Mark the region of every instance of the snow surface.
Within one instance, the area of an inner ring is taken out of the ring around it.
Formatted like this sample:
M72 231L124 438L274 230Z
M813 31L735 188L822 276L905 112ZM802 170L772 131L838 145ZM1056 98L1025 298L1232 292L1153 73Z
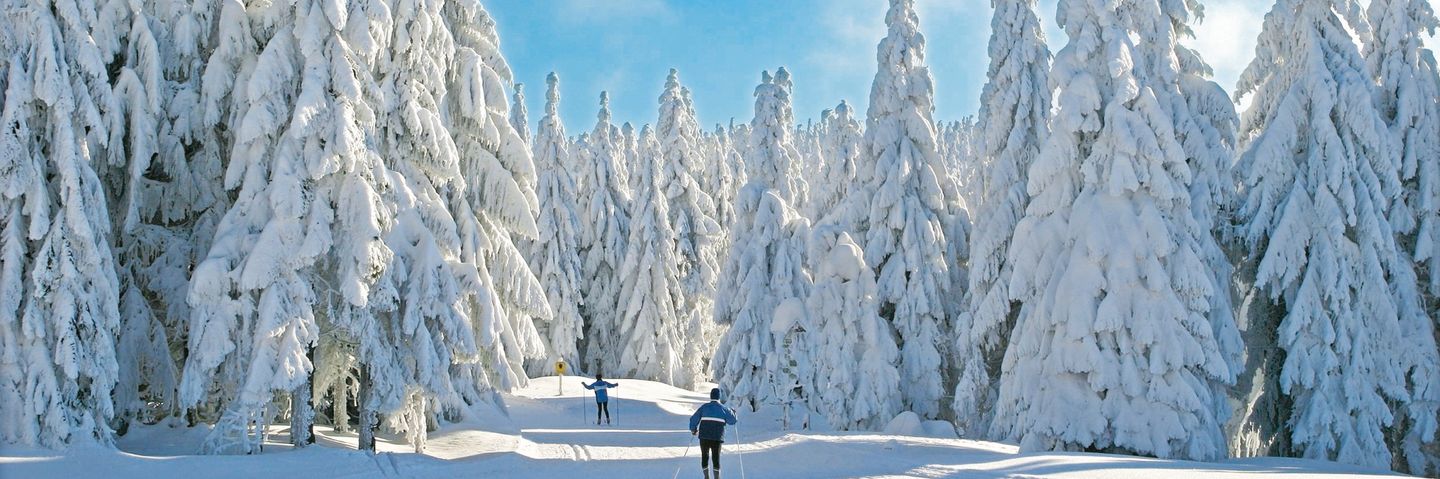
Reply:
M275 427L260 456L194 456L208 429L137 425L115 442L119 451L92 445L74 446L61 456L53 451L0 445L0 478L86 477L101 471L113 479L166 477L249 478L283 474L288 477L478 477L537 478L606 476L619 478L670 477L680 467L681 477L700 477L695 450L685 429L688 415L706 399L703 394L648 381L611 379L622 386L611 391L615 425L601 428L590 423L593 405L579 383L587 378L567 376L563 378L564 394L557 394L557 377L537 378L505 399L506 407L475 407L468 421L447 425L429 437L425 454L414 454L403 437L380 436L375 456L353 451L356 437L317 425L318 445L297 451L290 449L286 427ZM870 433L788 432L779 430L777 410L763 408L753 415L743 408L739 411L738 440L728 438L722 459L727 478L894 477L935 478L1156 478L1179 479L1260 477L1280 479L1394 476L1388 472L1320 461L1279 458L1257 458L1208 463L1084 453L1019 454L1012 444Z

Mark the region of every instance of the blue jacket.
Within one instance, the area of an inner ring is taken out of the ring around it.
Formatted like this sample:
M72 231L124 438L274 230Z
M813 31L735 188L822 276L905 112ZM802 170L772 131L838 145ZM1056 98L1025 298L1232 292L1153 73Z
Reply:
M607 389L618 387L618 384L606 382L607 381L597 381L592 384L586 384L582 383L586 389L594 390L597 403L608 403L608 396Z
M699 439L723 442L724 429L726 425L733 425L738 422L736 416L728 409L723 406L717 401L712 400L699 408L690 419L690 429L692 433L698 433Z

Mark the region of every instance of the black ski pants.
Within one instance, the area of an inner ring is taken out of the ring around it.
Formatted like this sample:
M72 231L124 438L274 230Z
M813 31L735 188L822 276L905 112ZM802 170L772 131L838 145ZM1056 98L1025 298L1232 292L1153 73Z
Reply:
M706 469L710 468L710 462L714 464L713 469L720 470L720 452L722 441L716 440L710 440L700 439L700 454L702 469Z

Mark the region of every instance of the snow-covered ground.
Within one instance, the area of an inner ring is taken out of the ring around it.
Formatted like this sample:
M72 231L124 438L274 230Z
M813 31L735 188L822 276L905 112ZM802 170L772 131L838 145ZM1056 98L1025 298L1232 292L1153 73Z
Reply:
M557 394L556 377L534 379L529 387L506 396L507 408L476 410L473 419L431 434L425 454L414 454L402 439L382 437L377 456L354 452L355 437L318 426L319 447L290 451L285 428L278 428L262 456L191 456L204 436L204 428L139 427L117 441L118 451L93 446L73 448L62 456L49 451L0 446L0 478L85 477L99 475L110 478L239 477L451 477L555 478L568 477L667 478L679 471L681 477L701 477L696 452L686 428L688 416L706 396L647 381L613 380L622 386L612 391L613 426L595 426L592 402L578 377L564 377L565 394ZM727 443L722 460L726 478L914 477L919 478L1137 478L1198 479L1252 477L1277 478L1380 477L1391 473L1319 461L1268 458L1209 463L1159 460L1115 455L1070 453L1018 454L1012 445L955 439L857 433L798 433L781 431L774 411L749 412L740 410L739 441Z

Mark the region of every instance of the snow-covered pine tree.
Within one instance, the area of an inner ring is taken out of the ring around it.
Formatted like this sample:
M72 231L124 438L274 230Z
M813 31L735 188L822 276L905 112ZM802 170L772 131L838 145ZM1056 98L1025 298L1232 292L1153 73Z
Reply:
M1379 79L1378 107L1398 152L1398 166L1402 187L1402 198L1392 203L1391 224L1401 236L1402 262L1413 262L1420 278L1415 289L1410 288L1411 281L1398 274L1396 294L1422 294L1425 314L1405 314L1399 319L1403 336L1414 343L1407 346L1408 355L1401 357L1409 370L1407 377L1410 397L1396 412L1390 447L1402 471L1418 475L1440 475L1440 445L1436 445L1437 415L1440 405L1440 352L1436 347L1432 320L1440 311L1434 298L1440 293L1440 272L1436 266L1440 236L1440 102L1440 81L1432 51L1424 48L1422 35L1433 35L1440 25L1429 2L1413 0L1375 0L1369 4L1368 15L1375 36L1366 46L1365 53L1370 73ZM1399 296L1396 300L1408 305L1417 299Z
M737 183L733 192L737 197L739 189L749 182L749 169L746 165L745 159L749 149L751 128L749 122L736 123L732 117L727 130L734 154L732 163L730 167L736 172Z
M685 329L691 315L685 311L685 299L680 268L683 260L677 250L677 235L670 225L666 192L657 181L661 151L654 132L646 125L639 136L641 163L633 164L633 173L640 178L640 187L634 199L628 242L624 259L619 270L619 302L615 332L621 339L616 372L622 377L659 381L688 388L695 380L684 364L687 343L697 339L687 335Z
M717 124L713 134L714 144L706 163L707 172L703 182L706 191L712 194L716 213L715 218L721 229L720 246L716 258L726 258L729 244L728 236L735 219L735 197L740 186L747 181L741 153L737 150L736 143L729 130L725 126Z
M794 173L800 157L791 143L793 118L788 72L781 68L775 78L765 71L756 90L755 116L746 160L748 182L737 197L735 224L730 236L730 252L724 264L716 297L715 318L718 323L730 326L716 349L713 367L718 383L729 391L729 397L750 403L753 409L760 403L776 400L777 346L770 331L778 308L787 301L802 300L808 296L810 280L804 269L803 254L809 225L791 205L796 191L804 191Z
M235 201L216 228L214 243L191 277L189 300L193 309L188 358L181 386L181 404L190 409L213 401L226 409L202 448L206 452L251 452L257 450L270 419L266 411L276 391L304 396L309 393L310 353L321 330L368 313L369 291L391 257L380 237L389 215L381 197L389 182L371 137L377 119L371 105L377 87L368 69L384 46L367 31L378 4L360 1L343 17L334 17L311 1L294 4L273 4L247 12L241 5L223 5L216 49L207 64L203 87L206 128L232 123L234 132L225 184L236 191ZM307 410L290 411L303 425L313 413ZM334 289L312 287L320 281ZM326 323L317 322L317 309Z
M720 225L715 219L715 203L698 178L704 175L705 159L701 146L701 131L686 90L680 86L677 70L671 69L659 100L658 120L655 135L659 143L658 158L646 159L633 174L654 176L645 187L658 188L665 197L669 227L675 236L678 271L682 285L682 302L677 305L678 320L687 322L681 329L687 342L683 357L687 372L681 376L687 388L690 381L699 377L701 352L713 349L702 338L702 323L712 316L712 307L719 267L718 245L722 241ZM659 168L654 174L641 172L645 168ZM634 208L638 216L640 209L638 205Z
M1026 240L1013 246L1012 298L1038 287L1039 292L1022 308L1002 368L996 423L1027 450L1090 449L1127 451L1164 458L1215 459L1226 455L1223 419L1215 414L1216 394L1235 380L1207 318L1216 286L1204 262L1203 240L1210 236L1195 219L1189 205L1191 174L1175 124L1193 120L1180 94L1173 25L1158 3L1141 1L1112 4L1064 4L1059 14L1071 42L1056 58L1051 74L1058 98L1052 130L1030 172L1032 203L1015 236ZM1056 206L1052 190L1079 184L1074 202ZM1047 230L1046 215L1053 213L1069 225Z
M13 42L0 65L4 94L0 104L0 261L0 381L0 441L57 448L76 443L112 441L108 422L114 413L111 392L117 381L115 334L120 326L119 288L110 241L111 223L102 186L93 166L102 163L108 146L103 119L111 93L102 45L115 40L101 31L112 18L94 16L99 7L92 2L52 6L51 1L7 5L0 10Z
M937 124L937 134L941 145L940 152L950 182L954 185L959 204L968 209L979 209L984 201L984 191L986 187L986 169L991 159L980 154L977 150L980 132L980 126L974 116L969 116L942 126Z
M1231 168L1235 162L1236 130L1239 121L1234 104L1221 86L1210 80L1213 70L1198 53L1175 40L1173 47L1178 67L1180 99L1170 106L1175 123L1176 135L1185 151L1190 172L1190 208L1199 228L1207 233L1199 238L1206 270L1212 275L1214 290L1211 295L1208 316L1217 345L1233 376L1242 374L1244 345L1235 317L1234 264L1224 245L1233 244L1233 229L1230 225L1235 206L1236 182ZM1204 9L1199 0L1186 0L1161 4L1177 39L1194 38L1193 24L1204 20ZM1215 417L1223 423L1232 417L1231 395L1236 385L1213 381L1214 391L1210 398Z
M185 330L185 361L180 385L179 406L187 411L191 420L214 421L237 394L247 372L245 358L226 360L237 348L249 350L250 325L240 317L254 306L250 298L236 296L239 300L208 307L206 301L220 297L192 298L190 292L196 279L203 278L203 267L215 244L228 240L232 250L224 255L237 263L247 251L237 250L250 235L243 230L222 231L237 201L262 195L263 179L253 179L248 195L228 194L222 190L235 190L242 181L240 176L250 159L242 158L238 165L229 161L234 152L238 131L220 125L243 122L251 99L262 99L279 112L283 107L277 99L258 93L252 97L245 86L255 69L243 66L257 61L259 54L245 9L238 4L215 5L219 11L196 15L197 19L210 18L213 25L190 25L190 35L212 37L213 50L189 53L193 58L195 106L196 110L185 115L196 131L196 140L202 144L201 153L192 165L206 165L219 172L222 180L218 186L212 185L217 201L212 207L206 229L198 228L192 235L193 270L185 283L184 303L191 311L184 315L180 329ZM225 271L216 271L226 283L235 281L235 266L230 264ZM255 135L260 129L253 124L246 134ZM238 169L233 179L229 176L231 167ZM209 342L208 347L200 348L201 342ZM245 205L256 205L251 198ZM195 2L199 6L211 2ZM260 123L257 115L252 123ZM229 289L228 284L216 285Z
M531 132L529 127L528 112L525 102L524 83L515 83L512 98L509 121L511 126L519 135L521 139L527 143L531 141Z
M1048 133L1050 97L1048 69L1051 56L1035 11L1035 0L1002 0L994 2L988 79L981 96L978 157L985 159L984 182L969 253L969 285L965 312L957 319L955 354L961 371L954 395L955 422L964 437L978 438L987 435L1000 367L1020 305L1013 301L1008 289L1012 267L1006 256L1016 232L1016 227L1030 200L1025 188L1029 169Z
M1440 294L1440 269L1435 266L1440 257L1434 250L1440 243L1440 225L1435 222L1440 212L1440 163L1424 161L1440 154L1440 139L1435 132L1440 130L1440 113L1436 104L1437 74L1432 52L1423 46L1422 35L1434 32L1440 25L1428 2L1404 0L1371 1L1367 14L1374 27L1375 39L1366 45L1365 53L1370 71L1380 82L1379 108L1400 150L1400 173L1406 201L1398 206L1402 217L1392 220L1398 231L1404 233L1412 244L1425 289L1431 296Z
M470 403L486 398L478 389L498 388L503 390L526 385L525 361L544 357L546 347L533 322L551 319L545 292L514 240L533 240L539 235L535 217L539 208L536 192L536 174L529 147L511 125L504 90L513 81L511 69L499 50L499 39L494 20L479 3L449 2L440 8L455 42L456 67L450 70L450 93L445 96L449 129L459 153L459 171L467 189L451 199L460 234L460 260L474 268L479 282L468 286L467 293L479 290L467 305L480 350L481 361L460 366L460 375L467 384L460 392L471 396ZM488 385L479 379L489 375Z
M1406 385L1412 359L1427 353L1416 350L1415 332L1405 329L1415 315L1425 314L1413 296L1403 292L1414 282L1412 264L1399 246L1388 214L1401 198L1400 156L1374 100L1377 92L1351 31L1365 30L1364 19L1348 14L1359 7L1350 0L1283 0L1267 14L1254 61L1245 70L1234 94L1252 99L1240 126L1241 157L1235 168L1242 185L1237 221L1248 252L1240 268L1240 281L1248 288L1242 309L1250 336L1247 375L1254 375L1243 415L1242 440L1250 446L1246 453L1292 455L1379 467L1390 467L1392 457L1384 433L1410 400Z
M822 123L818 126L812 121L796 128L794 139L797 150L801 157L801 174L807 181L808 188L804 203L799 206L802 213L808 218L815 218L818 214L818 206L814 201L813 196L820 183L829 181L818 176L824 172L828 159L823 154L824 147L821 143L824 125L823 120L829 110L821 112Z
M758 181L767 188L772 189L792 208L804 203L808 189L807 181L803 176L803 159L795 146L794 121L791 99L793 84L789 72L781 66L773 77L766 72L762 76L762 83L756 90L756 115L744 135L749 146L744 158L748 183ZM752 165L752 158L759 163Z
M480 76L480 61L474 52L461 53L445 25L446 19L438 5L393 11L388 49L382 51L377 71L388 109L379 111L378 145L387 167L392 188L382 197L392 210L393 223L380 234L393 254L369 302L373 312L346 324L357 339L359 362L372 386L361 394L362 415L383 414L388 427L404 434L419 453L424 444L427 412L438 405L459 404L450 365L478 352L473 324L482 322L464 306L477 295L483 303L494 292L481 288L474 258L462 258L462 249L479 240L469 238L480 228L467 196L475 194L461 172L461 162L478 153L474 122L485 122L484 110L470 105L498 99L501 105L508 104L502 91L490 91ZM452 84L462 87L457 92L448 91ZM361 450L373 450L369 444L361 444ZM449 112L450 125L441 120Z
M554 314L551 321L541 326L542 335L548 342L549 359L560 359L571 365L579 365L579 344L584 335L583 327L581 287L583 280L578 244L579 221L574 206L576 188L569 169L571 164L569 144L558 110L560 98L558 76L552 72L547 78L547 91L545 111L534 142L534 155L539 178L539 193L540 211L538 224L539 238L531 244L531 266L539 278Z
M644 175L637 171L644 164L650 159L642 158L641 153L638 133L630 122L626 122L620 126L620 133L615 146L621 150L617 159L622 167L624 183L628 189L631 199L641 194L644 187Z
M624 255L629 228L628 209L630 194L628 186L618 174L622 154L612 140L608 94L601 92L601 108L594 128L586 140L587 160L578 166L580 189L577 199L581 223L580 243L584 277L584 312L586 320L584 362L592 373L605 374L607 367L618 366L620 337L615 329L619 294L618 271Z
M97 172L105 184L115 236L116 273L121 285L121 326L115 345L120 377L115 389L117 429L123 432L129 420L138 415L148 422L176 412L179 373L174 357L183 357L189 308L185 301L189 272L208 246L215 225L229 203L221 191L220 141L215 130L203 128L200 95L201 68L210 48L209 31L217 3L148 1L137 3L111 3L103 9L105 33L94 36L109 56L104 62L118 66L114 94L105 112L109 139L108 159Z
M847 102L842 100L834 109L826 111L826 115L821 124L821 156L825 159L822 171L815 176L819 180L811 189L810 202L813 210L812 214L817 223L831 223L849 226L856 222L849 218L841 218L836 215L854 215L860 212L841 207L847 192L857 180L857 164L862 152L861 143L863 139L862 127Z
M886 20L889 31L877 48L878 70L871 91L862 155L872 159L859 171L861 195L852 195L851 208L868 208L868 217L855 233L864 237L865 261L876 270L883 317L892 322L900 336L902 378L901 391L904 407L926 418L938 417L944 392L944 338L949 332L946 297L957 292L951 286L950 268L958 267L947 253L947 230L943 218L949 211L947 192L942 189L945 171L937 150L936 134L931 117L933 110L933 84L924 60L924 42L913 0L891 0Z
M806 303L816 329L811 332L816 364L814 381L817 409L824 411L831 426L843 430L872 430L885 424L899 412L900 402L894 392L899 389L898 350L891 326L879 316L878 292L872 271L864 262L863 253L843 229L835 225L822 225L815 228L809 241L808 261L814 284Z
M150 399L173 407L176 378L175 364L170 356L168 331L152 309L142 282L148 275L139 269L145 265L147 257L139 249L137 232L143 220L142 204L154 201L148 188L151 184L145 177L153 158L163 153L158 150L162 74L159 47L152 25L162 28L169 26L151 18L152 6L134 3L102 7L102 15L106 16L93 36L104 57L102 61L108 65L121 65L108 101L104 106L107 161L97 161L95 168L107 195L108 217L112 222L115 242L112 246L119 267L114 273L119 281L121 321L115 346L118 376L114 391L117 416L112 424L122 435L127 428L128 420L147 407L140 396L142 384L151 392ZM156 233L153 239L168 240L164 226L146 231ZM167 250L165 243L150 245L156 253Z

